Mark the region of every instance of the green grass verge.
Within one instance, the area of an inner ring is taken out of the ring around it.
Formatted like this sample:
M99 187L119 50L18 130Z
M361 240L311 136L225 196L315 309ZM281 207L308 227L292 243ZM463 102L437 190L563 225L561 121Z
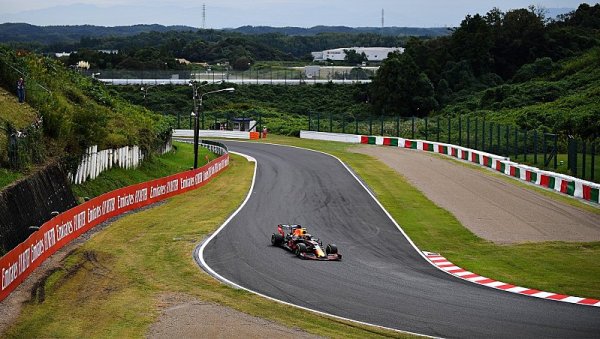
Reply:
M216 228L239 204L247 192L253 166L235 155L228 169L205 187L173 198L152 209L125 216L97 235L67 258L60 269L48 277L45 284L45 299L42 303L37 298L25 307L19 320L4 335L8 337L36 336L49 337L76 337L84 335L94 337L142 337L159 314L158 299L162 293L185 293L206 301L216 302L250 314L329 337L370 337L402 335L322 317L275 303L246 292L232 289L219 283L199 269L191 257L194 246ZM353 168L376 193L382 203L420 248L441 253L460 266L492 278L524 286L562 293L592 297L600 297L600 269L597 264L600 258L600 243L576 244L559 242L501 246L478 238L466 229L448 212L436 206L390 168L367 156L350 152L347 144L322 142L273 136L264 141L299 146L328 152L339 157ZM192 157L184 154L183 163L184 168ZM229 185L234 181L240 183L244 177L247 185Z
M0 168L0 189L4 188L5 187L23 177L23 174L19 172L12 171L4 168Z
M21 129L35 122L36 116L35 110L27 104L20 104L17 99L16 94L11 94L3 89L0 88L0 123L4 124L6 122L10 122L16 129Z
M18 103L16 96L0 88L0 161L8 161L8 139L5 131L6 125L4 124L9 123L16 129L21 130L35 122L36 118L36 112L27 104L22 104ZM10 184L23 177L23 173L17 171L13 171L4 168L0 168L0 189Z
M372 188L380 201L416 244L421 249L440 253L457 265L487 277L521 286L559 293L600 299L600 242L581 243L552 242L511 245L498 245L479 238L459 223L451 213L437 206L392 169L371 157L351 152L352 146L346 144L272 136L263 141L298 146L322 151L335 155L352 167L355 172ZM598 208L587 205L579 201L550 192L543 191L549 196L560 201L567 201L571 204L598 213ZM507 182L519 184L516 180L506 178ZM494 172L482 170L496 176ZM537 189L529 185L524 185L532 189Z
M94 180L88 181L82 184L73 186L73 190L78 197L94 197L109 191L130 185L166 176L188 170L193 166L193 145L185 143L173 142L174 150L171 152L162 156L154 156L153 158L145 160L137 170L128 170L120 168L115 168L101 173L99 177ZM210 152L205 148L199 147L198 165L202 166L207 162L206 157L213 161L217 156Z
M577 177L586 180L592 181L592 157L590 153L590 146L589 146L586 154L585 165L583 161L583 153L577 153ZM549 166L545 170L571 175L573 174L568 169L568 154L557 154L557 168L554 170L554 160L550 161ZM520 163L541 168L543 167L543 154L538 154L537 164L533 161L534 159L533 154L527 154L526 161L522 153L519 156L515 158L511 155L511 160ZM593 177L594 178L593 182L600 183L600 155L596 155L594 158ZM583 175L585 171L585 176Z
M328 318L273 302L248 292L233 289L220 283L200 269L192 259L192 251L197 244L223 222L239 205L248 192L254 165L237 156L232 156L229 168L204 187L172 198L165 203L141 212L127 215L113 223L67 257L59 269L50 275L43 284L45 299L41 302L39 295L26 305L18 321L5 333L3 337L144 337L150 325L155 322L160 312L159 301L161 295L167 293L182 293L209 302L216 302L255 316L275 321L285 326L304 329L309 332L332 338L408 337L405 335ZM182 162L187 165L189 159Z

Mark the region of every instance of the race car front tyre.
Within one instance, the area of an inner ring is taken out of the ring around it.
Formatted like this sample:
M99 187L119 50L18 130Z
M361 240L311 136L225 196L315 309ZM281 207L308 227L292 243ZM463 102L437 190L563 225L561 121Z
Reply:
M299 257L301 257L302 253L305 253L307 249L305 244L303 243L298 243L296 249L295 254Z
M278 233L274 233L271 238L271 242L273 246L281 246L284 240L284 236Z
M336 245L334 244L328 244L326 248L326 253L329 254L337 254L338 250Z

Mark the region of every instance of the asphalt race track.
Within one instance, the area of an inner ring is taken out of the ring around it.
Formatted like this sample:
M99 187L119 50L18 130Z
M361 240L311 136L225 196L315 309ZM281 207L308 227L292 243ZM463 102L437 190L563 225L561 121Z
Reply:
M256 157L258 163L255 186L250 199L237 216L207 244L204 253L205 262L222 277L256 292L293 304L350 319L390 328L433 336L448 337L502 337L587 338L600 336L600 308L539 299L496 290L460 280L436 269L421 256L359 183L337 159L317 152L280 146L251 143L227 142L230 150ZM297 223L307 227L309 232L322 240L324 245L335 242L343 256L342 262L321 262L301 260L285 250L270 245L270 237L279 223Z

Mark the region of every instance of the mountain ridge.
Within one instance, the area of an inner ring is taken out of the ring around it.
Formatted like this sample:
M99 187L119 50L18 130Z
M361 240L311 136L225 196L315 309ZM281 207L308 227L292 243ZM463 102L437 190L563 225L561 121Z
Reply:
M77 42L84 37L99 38L111 36L118 37L130 36L142 33L153 32L188 31L198 31L202 29L194 27L181 25L168 26L157 24L143 24L120 26L74 25L61 25L41 26L24 23L1 23L0 28L0 42L39 42L43 41L48 44L57 43ZM293 36L313 36L323 33L341 33L350 34L379 33L385 35L414 36L440 36L450 34L450 29L443 27L422 28L418 27L387 27L383 28L371 27L325 26L316 26L308 28L297 27L247 26L242 26L237 28L214 29L214 31L234 32L247 35L272 34L279 34Z

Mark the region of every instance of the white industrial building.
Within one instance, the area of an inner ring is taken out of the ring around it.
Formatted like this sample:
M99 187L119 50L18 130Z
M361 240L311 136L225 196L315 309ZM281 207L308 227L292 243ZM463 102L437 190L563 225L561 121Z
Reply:
M391 48L387 47L352 47L350 48L341 48L326 50L318 52L312 52L313 61L324 61L328 60L337 61L344 61L346 56L345 50L354 50L358 54L365 53L368 61L382 61L387 58L388 54L395 51L404 52L404 48L400 47Z

